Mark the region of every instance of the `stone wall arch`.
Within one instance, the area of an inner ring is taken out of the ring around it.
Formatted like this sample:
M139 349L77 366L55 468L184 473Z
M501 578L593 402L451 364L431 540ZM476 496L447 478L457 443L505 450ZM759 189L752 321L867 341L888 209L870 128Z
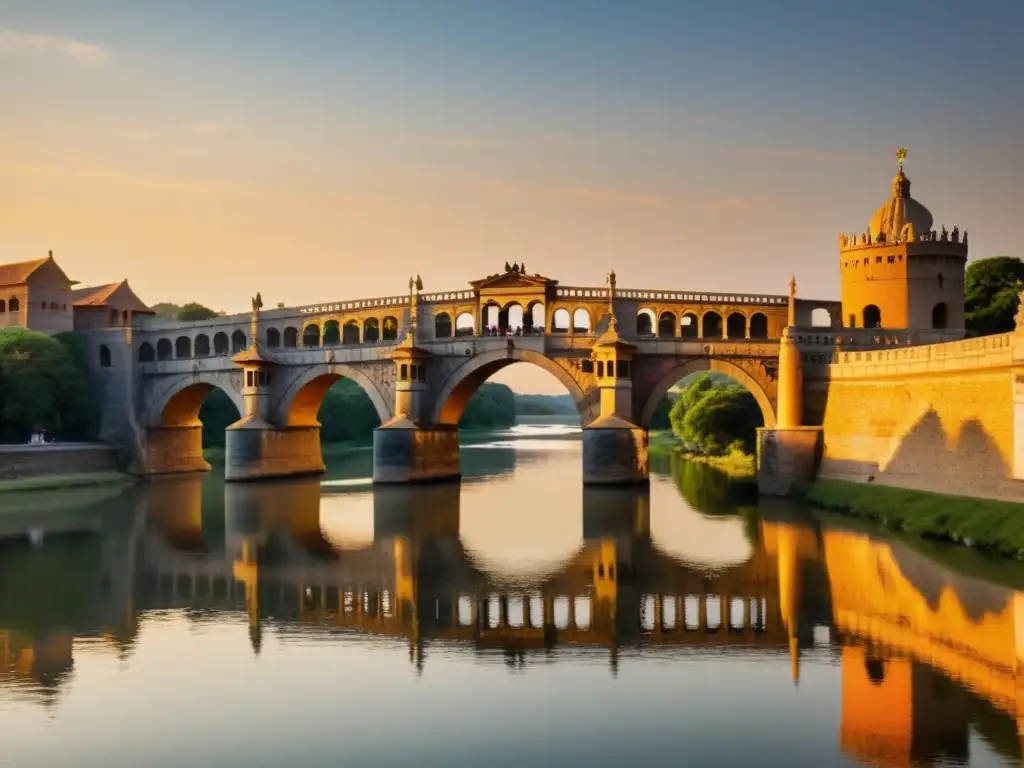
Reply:
M273 417L276 423L287 426L317 426L316 415L325 394L335 382L343 378L352 380L366 393L374 407L381 422L386 423L392 416L393 395L386 394L368 375L358 368L338 363L321 363L305 370L287 385L276 401Z
M516 348L510 348L481 354L468 359L451 373L440 387L432 412L432 422L436 424L457 425L468 401L484 382L500 369L517 362L532 363L550 373L564 385L573 399L582 425L586 425L599 415L598 391L596 386L586 387L576 380L566 368L540 353Z
M640 411L640 423L643 427L649 424L659 403L673 385L686 376L692 373L707 371L715 371L729 376L747 388L754 397L760 407L766 428L774 428L776 424L776 413L774 401L759 381L738 365L726 360L714 358L694 358L675 365L655 384L642 400L643 405ZM635 395L640 394L634 390Z
M240 415L245 413L244 401L239 391L232 385L230 374L224 373L209 379L202 379L190 374L176 378L156 391L146 407L142 421L144 426L151 427L200 426L198 415L204 399L214 389L219 388L229 396Z

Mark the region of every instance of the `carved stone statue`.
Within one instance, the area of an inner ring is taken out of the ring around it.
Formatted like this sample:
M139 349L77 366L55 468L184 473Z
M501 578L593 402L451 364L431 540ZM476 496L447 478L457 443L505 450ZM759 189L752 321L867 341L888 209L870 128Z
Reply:
M252 310L254 313L258 313L262 307L263 304L260 292L258 292L256 296L252 299Z
M423 290L423 283L422 279L419 274L417 274L415 284L416 291L418 292Z
M968 244L968 234L967 230L964 230L962 241L963 244L966 245Z
M504 265L504 269L505 273L509 273L512 271L511 266L507 260Z
M954 226L951 236L952 242L957 243L960 239L960 235L958 226Z
M512 266L512 272L515 274L519 274L520 270L520 268L518 262L514 262Z
M949 238L949 234L944 225L941 230L940 237L941 241L946 242Z

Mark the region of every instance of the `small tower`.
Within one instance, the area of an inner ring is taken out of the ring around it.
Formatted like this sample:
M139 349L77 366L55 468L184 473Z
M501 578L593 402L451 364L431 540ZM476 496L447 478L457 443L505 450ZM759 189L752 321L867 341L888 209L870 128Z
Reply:
M259 315L262 304L261 296L258 292L252 301L252 312L250 324L250 347L232 357L232 361L243 369L243 387L242 392L246 411L239 422L232 426L267 426L267 418L271 378L271 372L275 365L274 361L263 355L259 341Z
M404 339L388 356L395 362L395 386L396 394L394 420L407 420L417 424L424 420L423 406L427 389L427 366L430 353L417 346L418 334L418 295L422 285L422 280L410 278L409 284L410 294L410 320L409 329Z
M959 229L935 231L931 212L910 195L911 182L902 169L908 151L901 147L897 152L899 169L892 182L891 196L872 216L866 232L854 235L839 234L839 252L842 292L843 326L853 328L878 328L946 331L949 336L962 335L964 327L964 277L967 255L967 233L960 234Z
M636 347L619 337L614 306L616 279L614 270L608 274L609 320L608 329L596 340L591 356L600 396L600 416L584 428L584 482L602 484L639 483L649 481L647 430L632 423L632 361Z
M790 429L801 426L803 421L803 377L801 356L794 337L796 321L795 314L796 290L795 274L790 283L787 326L784 330L779 349L778 399L777 429Z

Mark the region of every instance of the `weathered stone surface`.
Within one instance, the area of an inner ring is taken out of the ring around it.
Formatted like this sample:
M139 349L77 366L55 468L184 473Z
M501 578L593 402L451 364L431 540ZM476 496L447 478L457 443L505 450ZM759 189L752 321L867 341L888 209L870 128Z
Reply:
M321 451L319 427L232 427L226 433L225 480L236 481L300 476L321 473L325 470Z
M759 493L769 496L788 496L794 490L811 481L814 477L820 452L821 427L798 427L786 429L759 429L757 445L757 480Z
M625 423L618 427L585 427L583 431L583 480L585 484L599 485L640 484L649 482L648 437L646 429Z
M401 483L455 479L461 476L459 453L459 435L457 427L419 428L412 426L383 426L374 432L373 450L374 468L373 478L375 483Z
M141 474L154 475L187 472L205 472L211 469L210 465L203 456L202 435L202 425L190 426L154 427L147 429L144 447L145 456L142 466L135 466L134 471Z

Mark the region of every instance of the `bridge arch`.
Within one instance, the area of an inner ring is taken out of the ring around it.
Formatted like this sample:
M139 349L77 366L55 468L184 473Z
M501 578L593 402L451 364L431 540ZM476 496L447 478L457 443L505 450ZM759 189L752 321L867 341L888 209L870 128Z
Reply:
M714 371L727 375L746 387L754 397L760 407L766 428L774 428L776 424L775 407L772 400L759 382L744 369L729 361L713 358L694 358L676 365L658 381L648 394L641 412L641 425L645 426L649 424L659 403L667 394L670 388L683 378L692 373L707 371Z
M537 352L515 348L509 348L486 353L470 358L449 375L440 390L433 410L432 419L434 424L457 425L470 399L485 381L500 370L516 362L532 363L550 373L564 385L572 397L581 421L581 425L586 425L598 415L598 406L595 387L593 402L589 402L588 391L583 389L567 370L549 358Z
M245 413L244 401L240 393L226 381L198 380L192 376L176 379L156 395L147 409L143 422L146 427L180 427L201 425L199 418L199 411L208 394L215 389L220 389L229 397L240 415Z
M336 363L330 364L324 363L309 368L289 384L280 398L277 409L278 423L290 426L313 426L318 425L317 415L324 397L333 384L342 378L349 379L359 385L371 401L382 424L388 421L392 415L389 400L368 375L359 369L343 364Z

